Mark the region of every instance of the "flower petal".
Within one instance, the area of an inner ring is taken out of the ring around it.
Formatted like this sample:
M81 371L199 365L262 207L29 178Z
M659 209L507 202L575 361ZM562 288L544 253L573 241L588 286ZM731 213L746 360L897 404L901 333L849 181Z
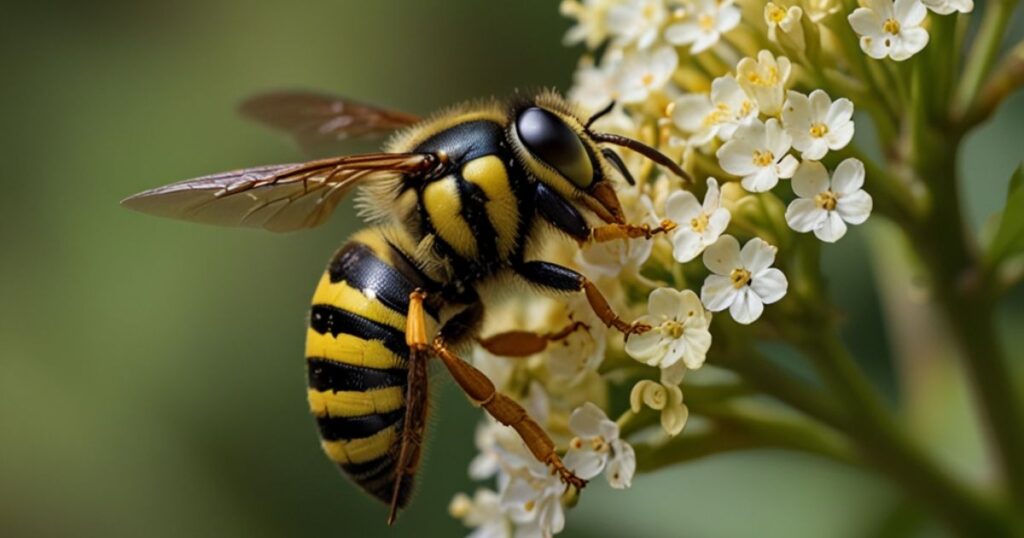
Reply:
M776 268L770 268L755 275L750 285L754 292L760 297L762 302L766 304L771 304L776 302L782 298L786 293L788 288L788 282L787 278L783 272Z
M680 316L680 311L683 300L682 293L672 288L663 287L654 290L649 294L648 301L648 310L650 314L654 319L654 323L660 324L661 321L669 319L678 319Z
M759 238L753 238L745 244L740 254L740 257L743 267L755 274L768 268L773 264L778 249L772 245Z
M681 263L685 263L690 261L697 257L702 251L704 247L703 239L701 235L689 228L681 228L672 236L673 252L673 256L675 260Z
M603 471L608 460L608 456L607 452L601 452L585 449L578 449L570 448L563 459L563 464L581 478L588 480L592 479Z
M732 270L740 266L741 262L739 241L731 235L723 235L713 244L706 249L703 256L703 262L707 268L711 270L714 274L726 276L730 274Z
M687 226L691 220L701 215L702 207L695 195L688 191L678 191L671 194L665 202L665 213L666 217L676 222Z
M749 324L757 320L763 314L763 303L759 296L748 287L744 287L740 292L730 308L730 314L737 323L744 324Z
M621 440L612 441L611 447L614 452L615 456L608 461L606 472L606 476L611 487L618 489L624 489L629 488L636 469L636 458L634 449L631 445Z
M587 402L575 409L569 417L569 428L575 435L584 438L591 438L600 436L602 422L608 420L606 414L597 406L591 402Z
M870 215L873 205L873 201L870 195L862 190L841 196L838 201L836 210L841 217L847 222L854 225L863 223Z
M701 290L701 299L707 309L713 312L718 312L730 307L737 298L738 292L729 277L716 275L711 275L706 278Z
M786 220L791 229L798 232L804 233L812 231L821 225L828 215L827 211L817 206L813 200L805 198L801 198L792 201L787 208L785 215Z
M625 352L631 357L641 362L648 364L656 364L661 357L665 353L666 344L660 330L654 329L645 333L633 335L626 341L624 348ZM636 321L639 323L651 323L641 318Z
M684 405L680 405L667 408L663 410L661 416L661 424L664 430L671 436L676 436L683 430L688 418L688 408Z
M844 236L847 230L847 226L837 212L829 212L828 218L819 227L814 230L814 234L822 241L832 243L837 241Z
M865 177L865 168L862 162L854 158L848 158L840 163L834 171L832 179L832 190L840 195L852 193L862 188Z
M791 181L791 186L794 192L802 198L812 199L818 194L828 190L829 184L829 180L828 173L824 165L818 161L806 160L797 169Z

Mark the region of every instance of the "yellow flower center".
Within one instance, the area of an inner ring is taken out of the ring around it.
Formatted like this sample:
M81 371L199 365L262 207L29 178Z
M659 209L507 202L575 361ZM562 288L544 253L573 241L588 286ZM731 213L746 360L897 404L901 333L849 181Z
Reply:
M810 128L810 133L812 137L817 138L821 138L827 135L829 131L829 129L827 125L823 123L813 123Z
M596 437L591 440L591 445L593 450L597 452L602 452L607 450L608 446L605 440L601 437Z
M747 285L751 281L752 275L748 270L741 268L736 268L731 271L730 278L735 289L739 289Z
M777 5L772 3L767 6L768 14L768 19L772 22L776 24L781 23L785 19L786 15L786 11Z
M883 24L883 30L887 33L895 35L899 33L901 29L901 24L896 20L891 18L886 20Z
M704 127L716 125L725 121L730 117L730 110L728 105L724 103L717 104L715 109L706 116L703 121Z
M678 339L682 337L685 331L683 324L677 321L674 320L663 323L663 329L664 333L669 335L672 339Z
M698 24L702 30L707 31L714 29L715 21L714 17L708 14L701 14L698 19Z
M818 207L827 211L833 211L837 208L838 198L832 191L829 190L824 192L820 193L815 196L815 203Z
M698 216L690 220L690 225L693 230L698 233L703 233L707 228L709 224L709 217L706 213L702 213Z
M531 499L524 504L524 509L528 512L532 511L535 507L536 505L535 501Z
M754 71L750 72L747 76L747 80L753 85L763 87L771 87L777 84L780 80L778 68L773 66L766 69L765 72L765 76L761 76L761 73Z
M582 440L578 437L574 437L570 442L570 446L578 450L582 448L583 444Z
M741 107L741 113L740 115L745 117L751 113L753 109L753 103L748 100L744 100Z
M755 150L753 156L753 162L756 166L761 167L765 167L770 165L775 162L775 156L771 151L767 151Z
M641 80L643 85L646 86L650 86L653 84L654 80L654 75L650 73L646 73L642 76Z

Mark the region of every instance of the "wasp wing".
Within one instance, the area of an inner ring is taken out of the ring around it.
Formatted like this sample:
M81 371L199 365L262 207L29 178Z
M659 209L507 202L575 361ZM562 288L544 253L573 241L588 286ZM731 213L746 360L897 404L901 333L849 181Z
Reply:
M358 184L395 177L402 174L415 174L429 172L441 162L435 154L411 154L381 153L332 158L297 164L274 165L237 170L188 180L145 191L123 200L122 204L128 208L155 215L224 226L258 227L277 232L285 232L314 227L324 222L341 200Z
M241 111L244 115L270 127L285 131L294 136L302 148L309 151L350 139L379 137L421 121L418 116L370 105L346 98L304 91L280 91L254 96L242 104Z

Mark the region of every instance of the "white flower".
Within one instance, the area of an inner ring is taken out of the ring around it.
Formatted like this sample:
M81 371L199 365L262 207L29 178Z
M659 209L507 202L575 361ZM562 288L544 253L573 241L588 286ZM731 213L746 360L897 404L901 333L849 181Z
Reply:
M675 49L669 46L661 46L656 48L636 52L628 55L623 62L620 78L619 93L621 102L626 104L645 101L651 92L660 90L670 79L678 63L678 57Z
M641 334L631 336L626 342L625 351L633 358L648 365L667 368L681 361L687 368L694 369L700 368L703 364L711 344L711 335L709 331L711 316L705 309L697 295L691 290L680 291L669 288L658 288L651 292L648 302L648 314L640 317L636 322L651 326L651 330Z
M534 460L530 466L513 470L509 475L509 480L501 493L500 506L516 525L516 536L551 536L564 530L565 518L561 498L565 488L558 475L550 473L545 465Z
M705 251L703 258L705 265L714 273L707 277L701 291L701 299L709 310L717 312L728 308L733 319L742 324L750 324L761 316L765 304L777 302L785 295L789 283L781 271L770 266L774 263L777 248L758 238L748 241L741 251L737 240L733 236L725 235Z
M938 14L945 15L955 12L968 13L972 12L974 8L974 0L922 0L923 4L929 9Z
M827 17L838 12L842 6L842 0L803 0L805 12L812 22L818 23Z
M804 12L799 6L781 7L773 2L769 2L765 5L764 14L765 20L768 27L768 38L774 42L779 42L779 30L799 50L805 50L805 38L801 21Z
M799 232L813 231L818 238L826 242L834 242L844 236L847 230L846 223L861 224L870 216L873 203L872 199L862 188L865 176L864 166L860 161L851 158L843 161L836 169L830 182L827 170L821 163L814 161L804 162L797 171L792 182L793 191L800 197L791 202L786 211L786 221L792 229Z
M594 49L608 36L608 28L606 22L607 12L612 0L582 0L582 3L576 0L563 0L560 5L560 13L564 16L577 19L577 24L568 30L562 42L567 45L574 45L581 42L585 43L588 48Z
M672 120L682 131L694 133L689 142L696 145L703 145L717 136L724 141L731 139L740 123L749 118L757 117L758 111L756 104L743 90L734 77L726 75L713 80L710 96L703 94L687 94L676 100L672 112Z
M570 303L562 305L566 314L558 316L556 326L564 326L576 321L582 322L586 327L575 330L565 338L549 343L543 355L544 360L554 378L565 381L574 381L587 372L598 369L605 358L608 329L600 320L583 297L566 300Z
M577 260L586 275L593 280L601 278L615 278L638 275L639 268L647 261L652 251L653 241L642 238L599 242L591 242L579 251ZM657 227L660 221L654 216L653 204L649 196L642 194L635 187L618 191L619 199L628 222L641 222Z
M775 186L780 178L787 179L793 176L799 162L788 153L792 144L792 138L782 128L777 120L773 118L764 123L757 120L752 120L740 126L732 139L721 147L716 154L722 168L731 174L742 177L742 187L751 192L766 192Z
M829 150L839 150L846 146L851 140L854 134L854 125L852 118L854 109L853 104L849 99L841 98L833 102L823 90L815 90L808 96L790 90L782 116L786 132L793 138L793 147L802 153L802 158L810 160L821 160Z
M604 56L600 66L594 65L592 58L586 57L581 60L574 74L574 84L568 95L569 99L588 112L594 112L602 109L618 97L618 71L621 64L621 55L609 53Z
M643 380L637 383L631 391L630 398L631 409L634 413L638 412L645 406L661 412L660 421L665 432L671 436L677 435L683 430L688 418L688 408L683 402L683 395L680 386L686 370L685 365L680 362L670 367L661 369L660 383L650 380Z
M691 54L697 54L709 48L718 42L722 34L731 30L737 26L741 19L741 10L730 0L692 0L689 4L684 21L670 26L665 30L665 39L674 45L692 45L690 50Z
M789 79L792 68L790 60L784 56L775 57L768 50L763 50L758 53L757 59L749 58L742 59L737 66L737 79L742 88L757 102L760 112L768 116L778 116L781 112L785 98L786 85Z
M665 205L665 213L667 218L679 225L672 233L673 255L677 262L683 263L693 260L708 246L714 243L725 230L731 218L729 210L721 206L721 193L716 179L712 177L707 180L708 188L702 205L693 194L687 191L678 191L669 196Z
M897 61L906 60L924 48L929 43L929 34L921 25L927 14L927 10L920 0L864 0L867 6L856 9L848 18L853 29L861 36L860 43L862 50L872 58L881 59L888 57Z
M653 44L657 37L661 26L666 17L666 10L663 0L630 0L621 4L612 6L608 11L607 22L609 33L615 36L616 45L625 46L635 43L638 49L644 49Z
M589 480L604 471L609 484L615 489L624 489L630 487L636 466L635 454L631 445L619 438L619 426L613 421L609 420L605 413L593 403L588 402L573 411L569 419L569 430L575 435L570 444L564 460L566 467L585 480Z
M455 518L461 520L465 526L476 528L467 538L511 538L512 535L509 522L500 505L500 498L497 493L488 489L478 489L472 498L462 493L457 494L449 504L449 513Z

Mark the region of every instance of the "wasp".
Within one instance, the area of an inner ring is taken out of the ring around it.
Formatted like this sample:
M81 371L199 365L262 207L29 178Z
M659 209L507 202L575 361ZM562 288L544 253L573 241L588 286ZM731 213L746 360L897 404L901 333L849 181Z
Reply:
M388 525L409 501L419 463L428 410L427 361L438 358L469 398L501 423L515 429L533 455L570 487L582 488L586 483L563 464L551 438L516 401L500 393L484 374L459 357L459 350L475 341L497 356L526 357L581 328L579 323L544 334L513 330L482 338L479 333L489 290L517 279L544 293L582 293L602 323L629 336L651 328L621 320L595 285L580 273L534 256L553 229L580 243L655 236L676 226L668 220L657 226L627 224L613 184L612 171L635 183L621 158L609 145L630 148L689 182L688 176L672 159L640 141L592 129L593 122L612 106L585 120L557 94L548 90L503 101L493 100L456 106L427 119L342 98L306 92L283 92L261 95L243 104L243 112L266 124L292 133L304 147L350 138L392 134L382 152L244 169L178 182L125 198L123 206L150 214L218 225L257 227L280 233L320 226L347 195L357 189L356 206L370 226L354 234L333 256L313 295L305 348L309 407L317 422L323 451L360 487L389 506Z

